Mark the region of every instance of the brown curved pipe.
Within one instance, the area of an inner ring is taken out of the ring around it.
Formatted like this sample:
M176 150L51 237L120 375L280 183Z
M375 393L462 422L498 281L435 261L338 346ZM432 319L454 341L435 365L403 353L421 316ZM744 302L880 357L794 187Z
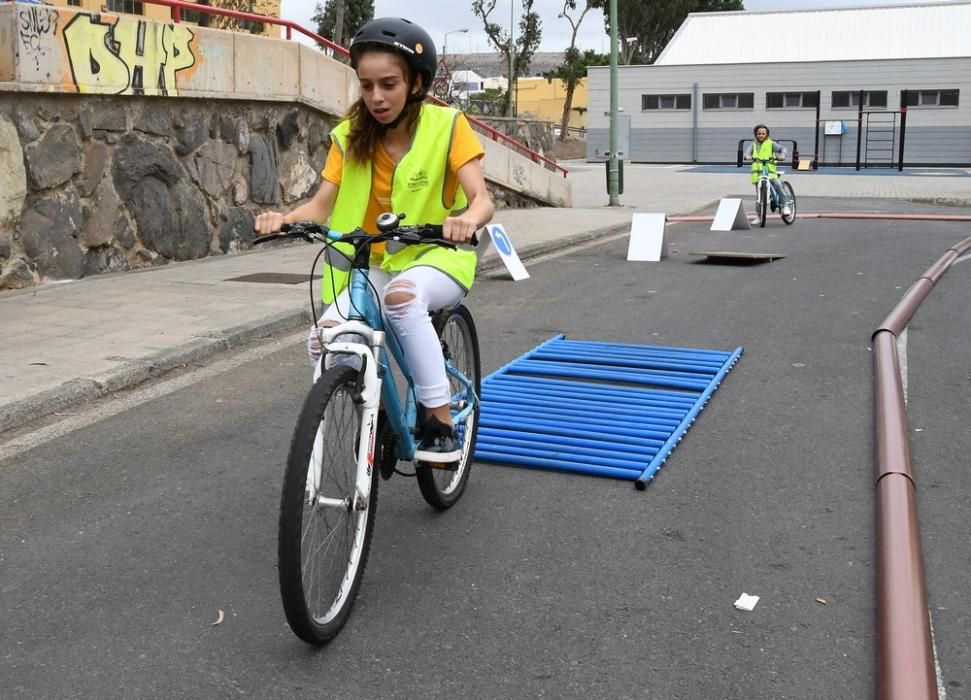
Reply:
M880 330L873 336L874 376L874 449L875 484L888 474L901 474L913 483L909 446L907 439L907 422L903 399L903 388L898 366L896 339L892 333Z
M877 612L876 624L877 654L877 680L876 699L881 700L937 700L938 696L923 571L921 565L922 555L914 485L910 479L900 474L891 474L880 480L876 488L876 544L878 555L876 562Z
M874 445L877 609L876 614L877 651L876 682L878 700L934 700L938 699L916 501L916 483L911 464L903 389L897 360L896 339L933 286L959 255L971 248L971 237L948 250L909 290L872 336L874 363Z
M926 298L933 286L933 282L922 276L912 286L875 332L886 331L896 336L902 332L920 304Z

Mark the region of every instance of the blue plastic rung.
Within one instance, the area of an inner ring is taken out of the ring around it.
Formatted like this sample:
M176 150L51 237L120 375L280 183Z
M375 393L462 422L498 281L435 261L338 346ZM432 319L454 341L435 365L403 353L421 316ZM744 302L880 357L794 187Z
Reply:
M744 351L740 346L732 352L713 350L567 340L558 335L489 375L482 383L482 407L475 459L494 463L634 480L639 488L651 480Z

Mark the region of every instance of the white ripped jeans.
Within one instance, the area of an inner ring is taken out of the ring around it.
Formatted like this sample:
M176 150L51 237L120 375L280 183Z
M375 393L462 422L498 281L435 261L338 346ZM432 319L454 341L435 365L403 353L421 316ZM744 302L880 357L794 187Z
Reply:
M447 404L450 399L449 386L440 343L428 312L454 306L462 300L466 292L459 284L446 274L432 267L414 267L392 277L381 269L372 267L369 272L370 282L379 293L384 317L395 332L411 370L419 403L427 407L434 408ZM321 326L342 322L348 315L350 287L340 293L335 301L326 310L317 324ZM414 296L409 302L391 305L386 302L386 297L394 293Z

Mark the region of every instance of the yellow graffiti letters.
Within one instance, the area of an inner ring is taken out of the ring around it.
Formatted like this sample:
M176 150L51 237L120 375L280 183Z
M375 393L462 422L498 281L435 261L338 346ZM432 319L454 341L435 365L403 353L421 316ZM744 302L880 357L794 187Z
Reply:
M130 79L128 65L113 51L112 30L114 25L97 21L92 16L78 13L64 27L63 34L74 81L80 93L97 93L120 94L128 90Z
M168 24L157 24L127 17L113 18L112 23L104 23L89 15L78 14L66 26L63 33L75 83L79 92L95 92L119 94L177 95L176 73L195 64L195 59L190 46L194 34L186 27Z

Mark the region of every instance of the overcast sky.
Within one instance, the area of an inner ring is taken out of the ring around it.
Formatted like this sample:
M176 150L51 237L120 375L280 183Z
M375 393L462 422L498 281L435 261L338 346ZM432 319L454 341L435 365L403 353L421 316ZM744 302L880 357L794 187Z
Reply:
M448 53L486 52L493 50L482 28L482 21L471 12L471 0L412 0L406 3L401 0L374 0L375 16L400 15L401 11L407 11L407 18L421 25L430 33L440 53L447 31ZM571 29L569 22L556 16L563 10L563 0L534 0L534 11L538 12L542 21L542 41L539 51L564 51L569 44ZM924 3L936 0L744 0L745 9L752 11L807 9ZM609 38L604 29L603 12L591 10L584 18L578 34L578 47L605 53L609 52ZM311 19L315 12L316 0L282 0L281 16L313 30L315 26ZM489 19L508 28L510 21L510 0L497 0L495 9ZM517 31L522 6L520 0L513 0ZM451 33L462 29L468 29L468 33ZM570 12L576 19L580 12ZM578 5L582 5L584 0L578 0Z

